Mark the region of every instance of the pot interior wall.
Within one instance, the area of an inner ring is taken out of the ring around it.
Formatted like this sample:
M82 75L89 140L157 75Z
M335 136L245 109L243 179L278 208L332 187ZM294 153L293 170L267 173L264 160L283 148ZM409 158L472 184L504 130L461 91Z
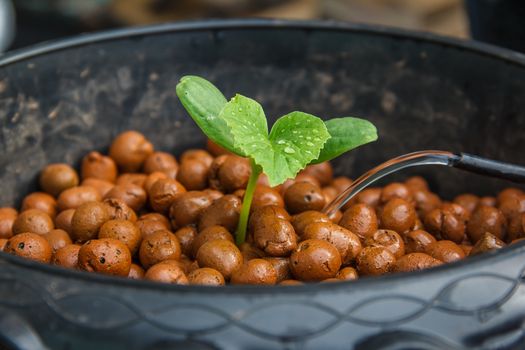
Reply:
M326 118L352 115L370 119L378 126L380 140L336 160L337 173L354 177L390 157L421 149L439 149L468 152L505 161L523 163L521 156L525 143L525 94L525 67L473 51L396 35L386 35L370 32L291 28L282 29L230 28L153 34L116 39L51 52L0 67L0 179L2 186L0 201L1 205L14 205L26 194L35 189L39 170L49 162L66 162L78 165L79 160L89 149L105 150L116 133L129 129L141 130L159 149L179 153L186 148L204 146L204 137L181 107L175 93L175 85L181 76L187 74L201 75L213 81L229 96L238 92L261 101L270 120L297 108ZM423 174L430 180L434 190L447 197L463 192L490 194L509 184L503 181L484 178L450 169L420 168L409 172Z

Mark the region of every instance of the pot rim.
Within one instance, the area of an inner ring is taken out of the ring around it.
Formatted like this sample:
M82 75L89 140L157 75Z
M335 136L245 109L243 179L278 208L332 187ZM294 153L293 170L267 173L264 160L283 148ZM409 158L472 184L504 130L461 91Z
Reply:
M298 29L308 31L319 30L347 32L357 32L380 36L408 39L458 48L470 51L487 56L497 58L521 66L525 66L525 54L501 47L473 40L468 40L444 36L432 33L385 26L345 22L333 20L304 20L260 19L223 19L193 20L109 30L78 35L62 39L46 41L0 55L0 67L13 63L53 52L85 45L119 39L173 32L202 31L214 31L238 29Z
M44 42L0 56L0 67L42 55L75 47L112 40L175 32L235 30L240 29L295 29L309 31L318 30L340 32L356 32L379 36L418 41L451 47L502 60L525 68L525 55L511 50L480 42L464 40L432 34L382 26L359 24L336 21L328 21L310 20L306 21L271 19L240 19L214 20L197 20L112 30L80 35L69 38ZM44 273L54 274L68 278L147 290L156 291L208 294L248 295L297 294L309 294L321 292L340 292L357 288L366 289L371 288L380 289L382 285L394 283L409 283L420 278L441 277L450 273L469 270L496 263L520 254L525 254L525 240L497 251L493 251L456 262L446 264L424 271L391 274L369 278L360 278L356 281L343 281L339 283L321 283L292 286L256 286L228 285L221 288L205 286L187 286L167 284L143 280L136 280L125 278L117 278L100 274L67 269L48 264L44 264L5 253L0 251L0 259L21 267L38 270Z

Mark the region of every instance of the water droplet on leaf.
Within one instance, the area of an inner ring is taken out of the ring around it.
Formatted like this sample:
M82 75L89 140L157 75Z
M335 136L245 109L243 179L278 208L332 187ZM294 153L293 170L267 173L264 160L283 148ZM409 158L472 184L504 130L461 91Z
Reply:
M284 152L288 154L292 154L296 152L295 151L293 148L289 147L285 147L284 150Z

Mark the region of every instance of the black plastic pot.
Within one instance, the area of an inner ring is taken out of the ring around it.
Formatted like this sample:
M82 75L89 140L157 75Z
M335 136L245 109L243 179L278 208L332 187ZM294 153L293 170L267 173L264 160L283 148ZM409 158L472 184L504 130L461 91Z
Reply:
M240 20L184 23L102 33L44 45L8 55L0 59L0 184L0 204L14 205L35 186L36 175L46 163L61 161L76 163L88 149L105 149L114 135L126 129L139 129L155 142L156 148L176 152L203 144L204 138L183 110L175 95L175 85L183 74L200 74L212 80L230 95L237 91L260 100L271 119L295 108L328 117L354 114L371 119L379 128L380 140L336 160L337 172L355 176L389 157L421 149L441 149L466 152L523 164L525 112L525 58L519 54L484 45L388 29L333 23ZM361 349L524 348L525 290L524 286L525 246L519 244L500 251L420 273L394 275L348 283L263 288L230 286L220 288L162 285L65 270L0 254L0 331L3 341L17 348L86 349L270 349ZM467 191L491 195L508 183L448 169L424 168L414 170L429 177L434 190L448 197Z

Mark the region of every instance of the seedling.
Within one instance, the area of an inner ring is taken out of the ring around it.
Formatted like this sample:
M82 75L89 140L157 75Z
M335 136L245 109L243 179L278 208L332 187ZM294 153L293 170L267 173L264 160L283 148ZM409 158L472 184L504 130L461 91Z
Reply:
M250 159L252 170L245 193L236 234L236 241L238 245L244 242L249 214L254 192L259 174L265 173L271 186L276 186L295 176L309 164L330 160L352 149L377 139L377 131L373 124L366 120L351 117L337 118L325 121L313 115L298 111L294 111L279 118L268 133L267 120L261 105L253 99L237 94L228 102L224 96L212 83L198 76L184 76L176 87L176 92L184 107L203 132L213 141L233 153Z

